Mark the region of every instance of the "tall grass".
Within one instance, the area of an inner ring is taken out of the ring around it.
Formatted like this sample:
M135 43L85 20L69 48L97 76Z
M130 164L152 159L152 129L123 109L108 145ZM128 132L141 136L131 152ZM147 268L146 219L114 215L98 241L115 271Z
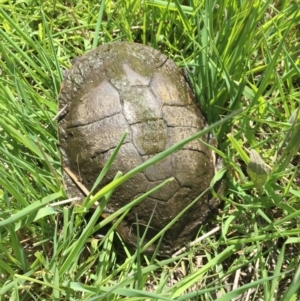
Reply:
M161 1L157 0L139 1L48 1L41 3L37 1L19 2L4 1L0 6L0 154L0 255L0 300L117 300L123 298L130 300L299 300L300 272L299 231L299 117L298 110L300 77L299 60L299 3L295 1L261 1L257 0L223 1ZM214 228L214 232L199 244L172 258L147 257L143 255L141 244L133 254L123 243L121 252L116 249L113 243L119 239L113 225L102 240L91 237L93 233L113 219L122 219L134 202L99 223L98 218L104 206L97 207L88 220L83 219L87 209L100 198L108 198L116 186L155 161L175 151L183 145L184 141L127 174L119 177L92 197L82 208L69 204L62 206L58 202L67 199L62 182L56 127L57 99L64 71L70 67L72 59L97 46L115 40L129 40L151 45L173 58L180 67L186 68L193 88L210 127L199 133L198 138L211 130L219 143L218 155L223 158L226 174L226 190L222 196L223 206L215 217L199 231L199 237ZM247 173L247 165L257 178L264 171L267 176L263 188L257 187ZM257 152L259 161L250 156L252 149ZM236 116L228 115L241 109Z

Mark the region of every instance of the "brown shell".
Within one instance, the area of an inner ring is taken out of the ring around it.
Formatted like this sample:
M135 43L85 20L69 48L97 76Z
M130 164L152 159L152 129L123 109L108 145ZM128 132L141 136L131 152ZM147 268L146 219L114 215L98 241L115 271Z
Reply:
M145 45L127 42L115 42L97 48L76 60L63 82L59 99L59 108L67 107L59 122L59 140L62 156L63 167L68 167L88 189L92 188L94 182L118 143L123 133L127 130L128 134L113 165L99 188L111 181L118 171L125 173L160 152L203 128L205 121L197 105L193 94L180 70L171 59L156 50ZM174 181L153 194L131 210L117 229L128 245L136 245L136 218L138 218L141 236L153 213L152 220L146 236L146 242L164 227L195 198L208 188L214 172L213 152L196 139L180 150L137 175L116 189L106 207L109 212L115 211L169 177L174 177ZM166 232L160 249L161 253L168 254L193 239L199 229L210 213L211 209L217 206L218 202L206 194ZM68 176L64 174L66 188L70 197L83 195Z

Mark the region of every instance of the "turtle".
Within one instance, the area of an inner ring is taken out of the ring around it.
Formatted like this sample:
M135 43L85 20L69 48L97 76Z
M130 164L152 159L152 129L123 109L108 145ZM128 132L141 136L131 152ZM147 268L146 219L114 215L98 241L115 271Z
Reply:
M68 196L84 198L84 194L64 170L69 169L88 190L92 188L96 179L118 144L124 132L128 133L110 169L97 189L100 189L113 180L118 171L125 173L185 138L186 138L206 127L206 122L195 97L182 71L173 60L154 48L138 43L121 41L106 44L93 49L77 59L64 78L59 95L59 110L63 110L58 122L58 135L62 161L64 182ZM116 188L106 206L106 212L114 212L169 178L174 178L169 183L153 193L131 209L116 229L127 245L135 248L138 238L137 230L141 236L145 233L144 242L148 242L190 204L194 199L203 194L195 204L188 210L164 233L159 250L160 254L170 254L193 239L201 227L220 202L207 191L215 174L215 156L212 149L199 140L194 140L176 152L144 170ZM146 251L152 252L157 246L154 242ZM202 141L209 138L205 136Z

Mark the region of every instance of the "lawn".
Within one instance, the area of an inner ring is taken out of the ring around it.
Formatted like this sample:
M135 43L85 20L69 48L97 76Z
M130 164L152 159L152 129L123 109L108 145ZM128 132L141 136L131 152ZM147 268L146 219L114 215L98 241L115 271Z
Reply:
M157 0L57 1L36 1L1 1L0 8L0 237L0 300L229 300L300 300L300 202L299 142L300 128L299 102L300 96L300 1L242 0L235 1L181 0L163 1ZM126 247L115 228L135 201L99 222L103 205L87 212L98 201L108 201L115 188L148 166L180 149L188 140L182 141L122 176L117 175L115 180L90 196L82 206L69 201L63 184L57 130L58 97L63 79L73 60L100 45L123 40L136 42L152 46L174 60L178 66L186 71L192 88L209 126L189 139L198 139L210 131L219 146L214 149L223 162L223 166L211 183L212 194L221 200L220 208L199 230L197 241L171 257L150 256L144 253L142 244L138 244L135 252ZM223 192L214 191L213 183L223 177L225 183ZM108 226L104 239L98 239L92 234Z

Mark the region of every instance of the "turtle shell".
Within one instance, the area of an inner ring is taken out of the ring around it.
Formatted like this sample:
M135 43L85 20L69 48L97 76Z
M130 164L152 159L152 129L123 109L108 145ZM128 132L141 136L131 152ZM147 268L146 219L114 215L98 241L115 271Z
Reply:
M78 58L64 79L59 98L59 109L65 108L58 125L59 141L62 157L62 166L70 169L86 188L91 189L101 170L119 142L124 132L128 134L117 156L105 178L98 187L99 189L112 180L118 171L125 173L179 141L201 130L206 124L192 92L181 71L172 60L153 48L140 44L125 42L114 42L97 48ZM107 204L107 212L114 212L168 178L173 177L173 181L154 193L130 211L117 229L126 243L135 247L137 240L136 226L138 220L140 237L148 224L145 241L148 241L162 229L191 202L208 188L215 171L212 151L198 140L194 140L170 156L143 171L118 187ZM181 216L169 230L165 232L160 248L161 254L168 254L193 239L213 208L218 205L218 201L212 199L210 194L205 193L193 207ZM83 194L64 171L64 178L67 192L70 197L79 196L83 199ZM154 244L149 250L154 249Z

